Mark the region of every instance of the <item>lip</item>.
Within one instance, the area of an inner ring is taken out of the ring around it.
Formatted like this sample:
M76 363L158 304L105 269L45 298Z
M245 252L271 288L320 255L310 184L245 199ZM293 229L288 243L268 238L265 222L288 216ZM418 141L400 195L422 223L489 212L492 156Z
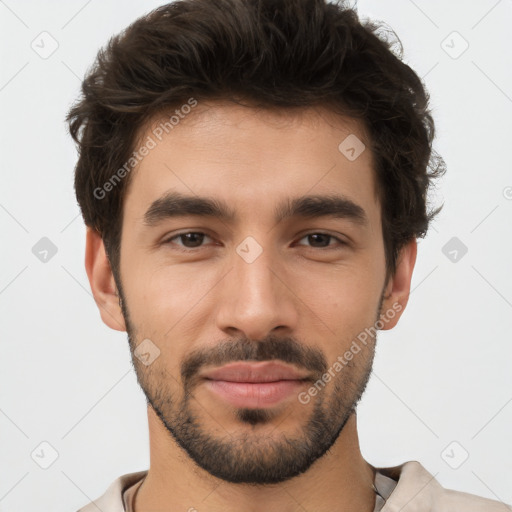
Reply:
M219 368L215 368L201 373L200 376L206 379L233 382L256 383L266 383L287 380L302 380L310 378L309 372L300 371L293 367L280 362L268 361L263 362L252 363L240 362L230 363Z
M236 407L255 408L262 408L274 406L294 394L298 393L300 388L304 386L305 382L310 380L310 373L302 372L291 366L276 362L259 362L257 363L231 363L219 368L212 369L202 373L201 375L207 388L218 397Z

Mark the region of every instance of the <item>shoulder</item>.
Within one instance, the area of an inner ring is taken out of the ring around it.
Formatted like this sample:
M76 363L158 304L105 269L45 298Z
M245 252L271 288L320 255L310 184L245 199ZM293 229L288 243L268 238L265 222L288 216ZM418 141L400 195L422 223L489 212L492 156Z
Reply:
M398 466L386 468L375 468L377 472L396 481L396 485L386 501L381 512L451 512L455 511L474 512L512 512L512 507L502 502L488 499L475 495L444 488L418 461L409 461Z
M123 492L146 476L148 472L147 470L123 475L117 478L112 482L103 495L87 505L79 509L77 512L98 512L99 509L103 512L125 512L123 500Z

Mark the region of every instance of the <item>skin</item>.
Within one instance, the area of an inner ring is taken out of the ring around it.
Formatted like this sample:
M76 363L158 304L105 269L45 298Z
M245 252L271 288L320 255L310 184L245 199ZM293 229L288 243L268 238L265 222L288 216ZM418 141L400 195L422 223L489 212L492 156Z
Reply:
M272 449L285 449L284 437L304 442L313 417L323 410L326 424L333 428L329 451L323 450L302 473L267 484L234 483L199 466L169 431L184 415L184 384L181 371L187 358L201 350L214 356L223 342L239 348L245 339L254 350L272 339L292 342L323 357L328 367L349 349L354 339L392 308L396 314L386 320L381 329L393 329L407 305L417 246L413 239L402 249L395 274L386 281L384 246L381 225L381 207L375 192L375 179L369 142L360 123L319 108L309 108L286 113L264 111L220 101L200 104L152 149L135 170L124 202L119 283L114 279L100 235L87 229L86 270L103 322L113 329L128 331L132 351L143 339L150 339L161 353L148 367L133 357L138 379L149 400L150 470L136 497L135 511L177 510L240 511L373 511L376 496L372 488L375 468L361 457L355 408L371 371L375 345L375 337L305 405L294 394L267 410L268 416L253 424L200 383L191 388L186 411L193 414L205 439L224 444L242 468L253 460L272 463ZM169 218L150 228L144 224L144 214L154 200L169 191L224 200L237 215L234 221L189 216ZM369 221L363 226L349 219L329 217L274 219L274 207L283 200L312 194L323 195L337 191L363 208ZM366 149L355 161L349 161L337 147L351 133L366 144ZM249 235L263 248L258 258L248 264L235 249ZM184 232L199 232L207 234L199 248L187 249L182 238L168 239ZM334 238L312 239L305 235L324 232L345 242L344 246ZM142 140L152 133L149 125L141 131ZM124 304L121 310L118 293L122 295Z

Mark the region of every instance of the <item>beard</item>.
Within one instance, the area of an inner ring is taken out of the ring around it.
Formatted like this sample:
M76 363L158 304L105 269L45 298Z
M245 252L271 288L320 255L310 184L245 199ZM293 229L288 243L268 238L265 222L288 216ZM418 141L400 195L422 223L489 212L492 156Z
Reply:
M371 374L375 350L376 336L372 336L367 345L332 378L329 386L319 390L307 407L297 401L293 408L304 407L305 414L298 415L303 420L294 433L278 432L280 412L273 409L235 408L235 420L243 427L236 433L215 434L203 424L200 413L207 417L207 413L194 396L194 391L199 384L198 373L205 365L219 366L233 361L282 361L310 371L314 377L310 385L319 380L330 369L321 350L307 347L288 337L267 336L264 340L254 341L244 338L222 342L211 348L200 349L189 353L180 364L181 382L163 366L154 363L150 366L143 365L134 354L137 344L136 327L131 324L125 298L119 288L133 362L138 382L145 395L147 404L151 406L173 439L199 467L216 477L228 482L256 485L275 484L288 480L307 471L315 461L324 456L338 438L348 420L353 414L365 390ZM266 432L258 431L258 426L267 426ZM382 296L379 304L377 320L381 312ZM276 423L273 429L269 432L272 422Z

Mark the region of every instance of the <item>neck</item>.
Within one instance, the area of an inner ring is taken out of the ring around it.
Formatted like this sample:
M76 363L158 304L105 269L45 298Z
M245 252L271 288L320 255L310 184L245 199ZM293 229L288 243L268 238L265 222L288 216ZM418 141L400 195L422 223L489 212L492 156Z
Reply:
M152 408L148 405L148 416L150 436L150 469L136 496L135 512L147 510L172 510L221 512L254 512L264 510L270 512L290 512L298 510L332 511L347 512L355 510L363 512L373 512L375 504L375 493L372 486L374 479L374 468L364 460L360 452L355 413L351 416L331 449L304 473L287 481L278 484L254 486L246 484L233 484L214 477L195 464L169 434Z

